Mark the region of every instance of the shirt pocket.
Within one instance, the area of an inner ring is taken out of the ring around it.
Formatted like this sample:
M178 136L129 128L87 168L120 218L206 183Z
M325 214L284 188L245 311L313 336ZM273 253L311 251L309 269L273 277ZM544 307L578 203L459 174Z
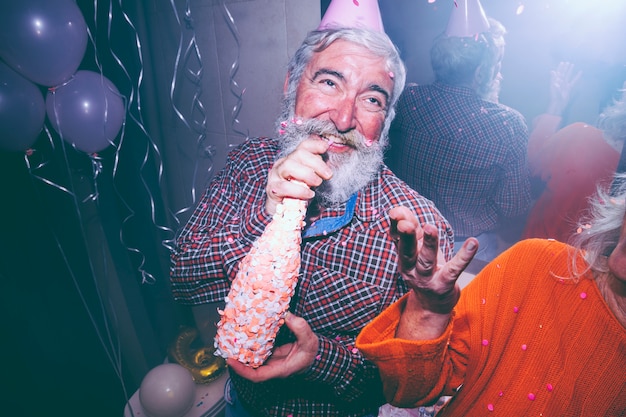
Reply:
M378 287L353 277L348 277L342 274L326 269L318 269L311 277L311 281L308 287L302 308L304 312L303 316L315 331L334 334L339 333L357 333L378 314L381 297Z

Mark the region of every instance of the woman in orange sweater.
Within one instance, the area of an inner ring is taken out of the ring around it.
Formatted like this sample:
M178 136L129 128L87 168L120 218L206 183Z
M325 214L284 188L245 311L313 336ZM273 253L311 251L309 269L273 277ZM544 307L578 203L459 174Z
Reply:
M436 264L436 256L424 260L423 252L415 253L422 232L406 211L399 209L393 213L399 252L405 261L401 266L404 278L412 290L363 329L356 342L363 355L378 364L388 401L396 406L409 407L432 404L441 396L453 396L437 416L626 416L626 218L625 214L626 176L618 176L620 185L613 197L601 191L592 205L593 217L582 223L573 247L553 240L533 239L520 242L494 260L460 292L451 272L455 260L440 268L435 266L430 273L416 273L416 267L422 270L424 262ZM458 255L461 269L476 243L470 238ZM423 243L428 246L426 232Z

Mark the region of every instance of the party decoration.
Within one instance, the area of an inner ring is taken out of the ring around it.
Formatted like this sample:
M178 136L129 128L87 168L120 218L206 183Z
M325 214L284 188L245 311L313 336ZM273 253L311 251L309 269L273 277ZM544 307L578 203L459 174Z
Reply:
M45 107L43 95L38 87L5 64L0 61L0 148L9 151L25 151L34 143L42 130L45 118Z
M199 333L196 328L188 327L183 327L175 340L168 349L169 356L175 361L190 371L195 382L199 384L206 384L218 378L226 368L226 363L223 358L215 356L215 349L211 346L203 346L197 349L191 347L193 342L199 339Z
M61 136L64 140L70 143L78 149L87 153L98 152L113 144L113 140L118 134L125 119L125 105L119 92L113 83L101 74L91 71L81 70L76 73L71 80L58 88L50 89L46 97L46 113L53 127Z
M139 399L144 412L149 417L182 417L194 405L196 386L189 370L178 364L170 363L166 363L158 366L149 371L143 379L139 389Z
M18 1L0 1L0 57L18 72L31 81L46 86L56 86L68 80L77 70L85 54L87 42L87 25L81 12L74 0L22 0Z
M381 32L384 32L383 22L377 0L332 0L327 9L319 25L318 30L328 29L338 27L366 28Z
M297 283L301 260L300 255L301 231L306 210L306 201L286 198L278 206L272 220L266 227L263 233L254 243L252 248L239 264L239 268L226 299L224 310L219 312L221 316L215 339L216 354L226 358L235 357L238 361L254 368L261 366L271 353L278 330L284 322L284 318Z
M450 37L472 37L478 34L489 30L490 26L484 10L479 0L457 0L453 8L450 16L445 34Z

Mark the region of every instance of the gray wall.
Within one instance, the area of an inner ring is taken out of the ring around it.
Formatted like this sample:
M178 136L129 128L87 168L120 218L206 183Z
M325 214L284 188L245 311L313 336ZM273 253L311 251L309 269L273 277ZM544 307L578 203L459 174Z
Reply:
M190 208L200 195L208 179L223 166L226 155L230 148L242 142L246 135L259 136L274 134L274 123L279 111L287 61L309 30L315 29L320 19L319 2L307 0L257 0L241 1L194 0L189 2L193 28L178 25L169 0L146 2L145 10L147 34L152 64L153 97L147 108L153 130L160 133L170 207L176 211ZM194 33L201 62L193 52L186 62L184 58L185 50ZM196 71L202 70L201 83L195 84L185 75L187 70ZM185 15L185 4L179 1L177 11L182 22ZM183 55L177 69L175 63L181 38ZM206 137L199 136L202 129L194 129L196 123L206 123ZM204 106L204 112L193 106L195 93L200 93L196 102ZM179 109L191 129L175 114L174 105ZM176 89L171 101L169 92L174 81ZM190 212L179 215L183 223Z

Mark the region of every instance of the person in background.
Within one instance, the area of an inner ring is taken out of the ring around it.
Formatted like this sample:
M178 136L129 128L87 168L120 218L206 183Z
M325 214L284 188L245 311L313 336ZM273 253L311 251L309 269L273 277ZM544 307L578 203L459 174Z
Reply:
M535 118L528 146L528 158L531 175L541 186L541 190L529 214L522 236L524 238L538 237L555 239L565 242L573 235L577 227L577 221L589 207L588 199L593 195L598 184L609 184L615 173L626 136L626 97L624 96L605 107L599 116L596 126L581 122L575 122L559 129L563 114L570 101L573 89L582 75L571 63L561 62L551 74L550 87L550 99L547 111Z
M468 236L476 236L481 244L476 258L486 261L493 259L501 249L503 240L517 240L531 203L527 153L528 129L520 112L498 103L501 62L505 45L504 38L505 30L501 23L486 17L479 2L460 2L459 6L454 8L446 31L434 40L431 50L431 62L436 81L429 85L409 85L400 98L390 134L390 148L386 160L392 171L427 198L431 199L452 225L455 233L455 245L459 247ZM457 19L459 14L470 20Z
M285 197L308 201L306 225L303 231L300 274L289 312L275 342L273 355L259 368L247 367L233 358L227 360L231 378L226 387L226 416L374 416L384 401L379 373L355 347L355 338L364 325L407 291L398 270L395 243L389 233L390 222L389 211L397 205L405 206L433 238L444 260L452 257L452 228L434 205L395 176L382 162L395 104L405 84L405 69L397 50L384 32L367 28L328 26L310 33L289 62L283 111L277 122L279 138L251 138L231 152L225 167L212 181L177 241L172 256L171 281L175 300L188 305L219 302L227 295L239 263L270 221L278 205Z
M614 195L600 187L592 203L590 217L579 220L580 231L572 241L573 246L550 239L528 239L517 243L493 260L461 292L455 282L444 274L425 277L413 270L415 262L402 263L404 279L411 289L409 293L365 327L357 339L357 348L380 368L386 397L394 405L408 407L432 402L444 395L453 396L438 416L620 416L626 415L626 194L626 174L616 176ZM399 234L399 253L403 259L416 259L411 254L415 246L414 217L406 212L392 219Z

